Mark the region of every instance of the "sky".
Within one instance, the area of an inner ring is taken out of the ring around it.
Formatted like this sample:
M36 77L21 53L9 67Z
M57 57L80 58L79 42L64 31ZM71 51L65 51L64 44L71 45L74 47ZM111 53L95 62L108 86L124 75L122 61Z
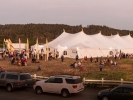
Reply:
M46 24L65 24L73 26L80 25L84 27L88 25L104 25L112 28L119 29L124 30L122 29L129 30L133 30L133 0L0 0L0 24L27 24L32 23L39 24L37 23Z

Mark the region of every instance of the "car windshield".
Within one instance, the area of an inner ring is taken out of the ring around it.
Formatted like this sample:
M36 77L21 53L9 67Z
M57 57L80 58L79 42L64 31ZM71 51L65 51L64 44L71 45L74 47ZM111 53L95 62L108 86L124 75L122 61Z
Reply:
M116 89L116 86L115 88L109 89L109 91L112 91Z
M20 75L20 80L22 80L31 79L31 75L27 74L23 75Z
M68 84L77 84L82 82L82 79L80 78L76 78L78 79L65 79Z
M118 92L118 89L122 89L118 87L115 87L109 90L112 91L110 92L115 91L117 90Z

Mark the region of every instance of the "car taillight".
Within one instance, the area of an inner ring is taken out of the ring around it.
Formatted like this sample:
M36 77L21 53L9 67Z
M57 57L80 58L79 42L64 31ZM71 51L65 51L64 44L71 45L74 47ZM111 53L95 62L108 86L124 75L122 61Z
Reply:
M19 80L17 84L20 85L20 84Z
M73 88L77 88L77 85L72 85Z

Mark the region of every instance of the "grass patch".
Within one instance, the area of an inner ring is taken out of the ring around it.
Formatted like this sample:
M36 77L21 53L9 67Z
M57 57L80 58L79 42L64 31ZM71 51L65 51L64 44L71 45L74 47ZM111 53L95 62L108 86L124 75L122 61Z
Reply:
M126 64L133 64L133 59L123 59L119 61L119 63Z
M121 80L122 77L125 81L127 79L126 74L127 73L119 72L98 72L94 74L90 73L87 74L89 75L84 76L88 79L99 79L99 80L103 78L106 80Z

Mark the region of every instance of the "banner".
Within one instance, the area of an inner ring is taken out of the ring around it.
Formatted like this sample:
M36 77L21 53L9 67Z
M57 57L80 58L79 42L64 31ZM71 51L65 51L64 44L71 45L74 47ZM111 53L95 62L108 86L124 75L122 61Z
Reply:
M19 52L21 55L21 41L19 37Z
M46 56L45 61L47 61L48 60L49 54L48 41L46 37Z
M37 37L36 44L36 55L37 53L36 57L37 55L37 60L39 60L39 55L38 44L38 39Z
M27 41L26 48L27 56L29 59L29 42L27 37Z

